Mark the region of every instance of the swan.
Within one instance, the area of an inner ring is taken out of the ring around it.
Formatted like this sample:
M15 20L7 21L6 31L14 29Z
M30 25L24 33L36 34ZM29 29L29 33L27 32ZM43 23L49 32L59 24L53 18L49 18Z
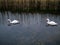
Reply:
M50 21L47 17L46 21L47 19L47 24L50 25L57 25L57 23L53 21Z
M19 22L18 20L14 20L12 21L9 19L8 18L9 23L14 24L20 23Z

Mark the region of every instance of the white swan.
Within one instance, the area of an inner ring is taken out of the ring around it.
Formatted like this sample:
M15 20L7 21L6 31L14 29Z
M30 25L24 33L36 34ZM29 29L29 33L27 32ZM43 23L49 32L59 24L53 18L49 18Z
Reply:
M9 23L14 24L20 23L19 22L18 20L14 20L12 21L9 19L8 18Z
M50 25L57 25L57 23L53 21L50 21L47 17L47 24Z

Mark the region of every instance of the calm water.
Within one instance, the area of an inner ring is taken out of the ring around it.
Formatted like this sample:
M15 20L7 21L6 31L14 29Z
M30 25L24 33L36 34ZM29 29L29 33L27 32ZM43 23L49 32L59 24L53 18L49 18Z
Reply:
M3 13L0 12L0 45L60 45L60 15L44 14L41 14L37 13L33 14L29 13L28 14L24 13L20 13L22 14L8 12L8 15L7 12ZM56 21L59 25L57 26L47 26L46 22L46 18L50 18L48 19ZM8 24L8 20L7 22L8 18L12 20L16 19L20 21L20 24L12 25L9 26Z

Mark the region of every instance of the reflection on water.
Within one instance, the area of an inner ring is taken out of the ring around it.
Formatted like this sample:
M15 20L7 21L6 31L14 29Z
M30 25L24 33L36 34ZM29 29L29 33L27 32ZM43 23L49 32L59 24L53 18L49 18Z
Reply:
M60 17L59 15L45 14L33 13L35 14L27 13L29 14L24 13L20 13L22 14L7 12L9 13L6 12L4 13L0 13L0 45L60 45ZM50 20L52 20L56 21L59 25L57 26L46 26L47 24L46 25L46 20L47 16ZM8 26L8 20L7 22L8 18L12 20L14 20L15 19L20 21L20 24Z

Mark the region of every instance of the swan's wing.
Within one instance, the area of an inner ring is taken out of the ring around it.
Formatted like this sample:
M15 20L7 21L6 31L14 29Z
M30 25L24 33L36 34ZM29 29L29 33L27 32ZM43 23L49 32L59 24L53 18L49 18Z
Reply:
M51 23L55 23L57 22L51 21Z
M54 24L58 24L56 22L52 21L49 23Z
M20 21L16 20L14 20L10 23L18 23Z
M17 21L19 20L12 20L16 22Z

